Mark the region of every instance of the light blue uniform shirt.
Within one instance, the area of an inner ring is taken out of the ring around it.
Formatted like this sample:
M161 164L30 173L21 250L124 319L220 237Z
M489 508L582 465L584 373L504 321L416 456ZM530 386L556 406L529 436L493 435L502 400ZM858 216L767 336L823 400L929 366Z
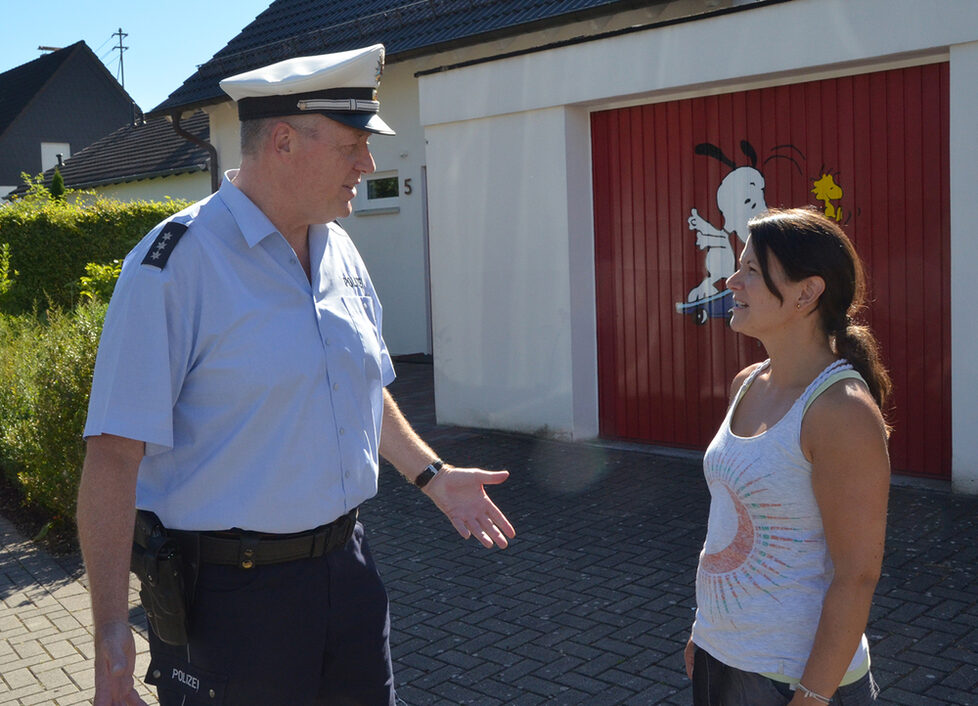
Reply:
M382 310L363 262L348 235L334 223L309 228L311 284L288 243L256 205L229 181L237 173L231 170L216 193L171 218L189 225L163 268L140 264L164 224L151 231L128 255L108 310L97 357L85 435L112 434L146 442L146 454L139 468L136 507L154 511L168 528L191 530L217 530L235 527L257 531L284 533L307 530L335 519L376 494L384 388L395 376L381 333Z

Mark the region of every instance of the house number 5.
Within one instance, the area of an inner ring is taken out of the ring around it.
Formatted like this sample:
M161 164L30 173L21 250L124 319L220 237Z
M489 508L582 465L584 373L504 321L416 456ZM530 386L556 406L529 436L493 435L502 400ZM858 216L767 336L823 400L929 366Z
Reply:
M405 195L410 195L413 190L411 184L411 178L406 178L404 181L404 191Z

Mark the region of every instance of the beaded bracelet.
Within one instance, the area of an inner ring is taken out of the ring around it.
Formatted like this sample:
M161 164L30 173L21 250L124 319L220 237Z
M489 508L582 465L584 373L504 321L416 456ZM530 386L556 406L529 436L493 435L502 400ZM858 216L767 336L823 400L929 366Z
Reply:
M831 699L809 689L799 682L796 686L796 690L801 692L806 698L810 698L827 705L831 703Z

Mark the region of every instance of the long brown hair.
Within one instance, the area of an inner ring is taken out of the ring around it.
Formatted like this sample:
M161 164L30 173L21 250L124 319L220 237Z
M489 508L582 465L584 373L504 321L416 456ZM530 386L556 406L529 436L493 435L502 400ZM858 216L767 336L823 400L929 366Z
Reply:
M834 352L839 356L848 360L864 379L880 409L884 410L892 388L891 379L881 360L878 342L869 327L854 320L865 305L866 282L862 264L850 240L838 225L817 211L801 208L789 209L771 209L748 222L750 237L767 288L783 302L783 297L769 274L768 253L776 257L789 281L796 282L810 276L819 276L825 281L825 290L820 296L816 310L820 318L821 327L829 338Z

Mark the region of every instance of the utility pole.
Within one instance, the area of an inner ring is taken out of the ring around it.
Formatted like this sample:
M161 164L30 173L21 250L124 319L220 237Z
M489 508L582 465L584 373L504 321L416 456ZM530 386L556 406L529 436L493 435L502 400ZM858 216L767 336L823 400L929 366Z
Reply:
M112 36L118 36L119 40L119 44L116 48L119 52L119 81L123 88L125 87L123 53L129 48L122 45L123 38L127 37L128 33L123 33L121 26L117 32L112 34Z

